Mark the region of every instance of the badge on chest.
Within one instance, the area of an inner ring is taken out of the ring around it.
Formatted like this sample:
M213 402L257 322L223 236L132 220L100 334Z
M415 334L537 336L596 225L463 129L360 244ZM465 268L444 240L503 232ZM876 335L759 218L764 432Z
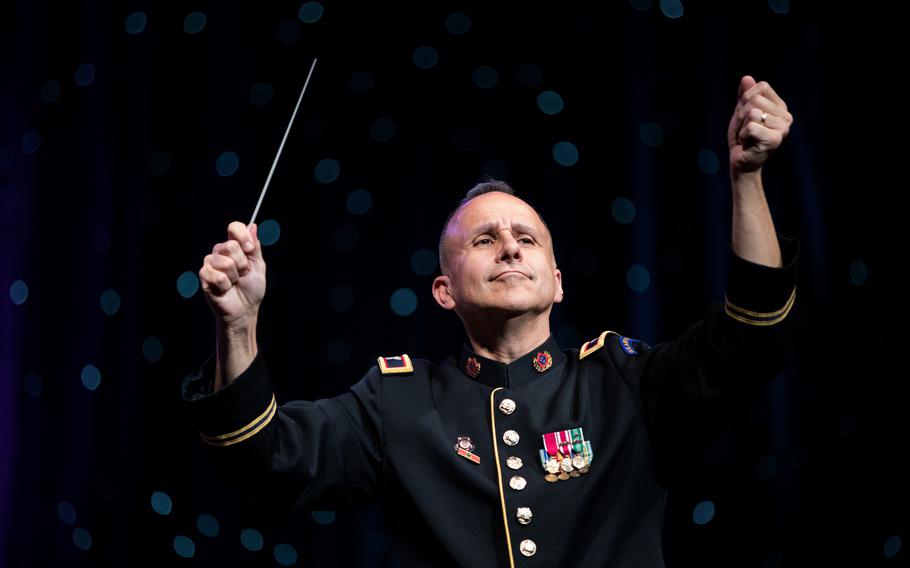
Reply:
M555 482L559 480L567 480L588 472L593 458L593 452L590 442L585 440L581 427L542 434L544 448L540 450L541 463L546 473L545 479L550 482Z
M454 447L456 454L478 464L480 463L480 457L473 453L475 447L469 436L458 436Z

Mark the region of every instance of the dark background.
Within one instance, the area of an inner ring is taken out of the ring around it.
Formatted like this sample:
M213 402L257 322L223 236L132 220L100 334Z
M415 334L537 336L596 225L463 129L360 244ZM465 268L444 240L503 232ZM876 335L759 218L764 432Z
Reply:
M275 241L264 249L269 275L258 328L279 402L335 396L361 377L379 356L406 352L438 362L460 350L464 335L457 317L437 307L429 294L437 236L449 209L484 175L505 179L540 210L552 230L567 297L553 312L552 328L563 348L576 347L607 328L654 343L673 339L724 295L731 212L726 131L742 75L770 82L796 119L789 136L764 169L765 188L777 231L801 241L798 311L801 341L799 363L776 380L686 465L669 496L665 541L669 566L907 566L900 540L910 537L906 456L908 386L901 354L907 141L905 15L879 5L812 6L799 2L685 3L678 18L671 3L623 2L595 5L461 2L326 4L318 21L301 21L301 3L19 2L2 4L2 134L0 150L0 566L254 565L398 566L394 547L375 508L282 512L217 482L180 396L179 383L214 350L213 320L200 290L186 298L177 291L181 273L194 275L231 220L249 221L313 57L320 59L257 220ZM400 287L414 291L418 306L407 316L395 314L389 300ZM579 158L571 167L556 163L552 147L563 140L575 144ZM543 91L559 92L565 108L550 116L536 101ZM240 158L235 174L220 176L215 164L226 151ZM496 69L496 84L482 89L472 78L482 64ZM439 60L426 70L414 63L415 49L433 47ZM706 525L693 522L694 509L709 500L717 511ZM471 24L462 34L446 29L452 13L464 13ZM190 12L205 13L205 26L195 34L183 29ZM206 537L197 526L201 513L217 519L218 533ZM618 198L634 204L634 220L617 218ZM244 529L259 531L261 551L244 546ZM338 176L319 181L325 159L338 162ZM179 535L193 541L191 559L177 554ZM650 275L643 291L634 278L636 264ZM360 189L372 196L366 213L356 200ZM146 14L146 27L137 32L135 12ZM116 312L109 305L110 289L120 297ZM94 387L88 364L101 375Z

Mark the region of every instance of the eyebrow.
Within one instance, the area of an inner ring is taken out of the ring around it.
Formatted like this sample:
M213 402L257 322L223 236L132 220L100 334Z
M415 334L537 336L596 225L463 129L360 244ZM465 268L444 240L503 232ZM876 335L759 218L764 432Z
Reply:
M485 233L494 234L498 226L498 223L492 222L488 222L478 227L469 234L473 237L472 238ZM536 237L538 233L537 230L530 226L522 223L513 223L512 226L513 230L523 234L528 234Z

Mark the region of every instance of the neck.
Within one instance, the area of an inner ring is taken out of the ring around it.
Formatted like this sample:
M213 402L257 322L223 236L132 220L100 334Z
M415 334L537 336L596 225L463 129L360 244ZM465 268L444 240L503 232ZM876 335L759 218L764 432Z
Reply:
M484 357L507 364L524 355L548 339L550 335L549 318L550 309L538 314L523 314L517 317L498 318L487 316L479 318L475 321L465 320L465 329L472 348L476 353Z

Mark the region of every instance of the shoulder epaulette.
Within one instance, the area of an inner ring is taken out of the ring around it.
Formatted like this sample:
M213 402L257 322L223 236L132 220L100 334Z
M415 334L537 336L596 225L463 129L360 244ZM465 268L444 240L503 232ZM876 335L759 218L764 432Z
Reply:
M649 346L640 340L624 336L608 329L602 333L596 338L583 344L579 351L579 360L583 359L587 356L596 351L605 345L607 335L612 333L618 337L620 345L625 352L629 355L635 355L639 353L634 346L633 343L643 344L647 348Z
M377 358L379 368L382 374L392 374L409 373L413 372L413 366L408 354L403 354L398 356L384 357L381 356Z
M596 338L582 345L579 352L579 360L583 359L587 356L604 346L608 334L612 333L618 335L617 333L609 330L603 332Z

